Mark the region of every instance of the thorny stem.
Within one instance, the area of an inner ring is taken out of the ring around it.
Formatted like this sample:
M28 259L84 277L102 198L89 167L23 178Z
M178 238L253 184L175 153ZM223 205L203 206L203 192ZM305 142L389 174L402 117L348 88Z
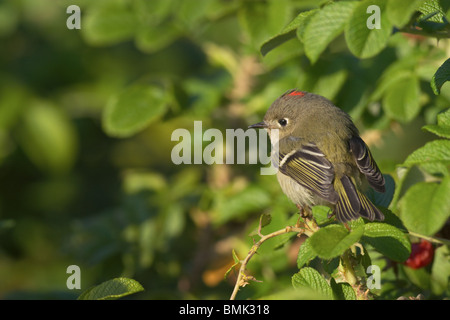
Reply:
M269 239L280 235L292 232L296 232L300 234L304 233L308 235L312 231L297 227L287 226L287 227L271 233L267 235L262 235L258 232L261 237L261 239L252 246L248 254L245 259L241 262L241 266L239 270L238 275L234 289L230 298L230 300L234 300L240 287L246 285L248 280L254 280L254 278L250 277L245 274L246 267L248 263L253 256L264 242Z
M412 27L404 27L404 28L400 30L400 32L417 35L427 37L433 37L439 39L445 38L450 38L450 32L447 30L431 33L426 31L426 30L419 29Z

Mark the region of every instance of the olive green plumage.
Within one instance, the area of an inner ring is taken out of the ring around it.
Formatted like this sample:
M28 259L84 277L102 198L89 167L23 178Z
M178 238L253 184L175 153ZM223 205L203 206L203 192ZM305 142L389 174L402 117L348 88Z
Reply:
M302 91L290 90L274 101L264 117L264 121L251 126L255 128L264 128L268 131L273 147L273 163L279 169L277 174L278 180L283 191L296 205L307 211L314 205L327 205L331 207L338 220L342 222L356 219L361 216L370 220L383 220L384 216L361 191L365 179L371 187L379 192L385 192L384 179L366 144L359 136L359 133L349 115L322 96Z

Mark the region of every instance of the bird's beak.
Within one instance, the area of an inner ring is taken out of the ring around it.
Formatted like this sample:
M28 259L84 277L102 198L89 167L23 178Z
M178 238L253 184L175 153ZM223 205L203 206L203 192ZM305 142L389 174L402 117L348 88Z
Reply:
M248 128L268 128L268 125L263 121L258 123L248 126L250 127Z

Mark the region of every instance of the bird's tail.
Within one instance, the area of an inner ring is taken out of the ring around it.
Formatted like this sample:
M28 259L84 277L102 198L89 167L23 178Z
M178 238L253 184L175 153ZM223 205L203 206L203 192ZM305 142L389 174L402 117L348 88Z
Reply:
M349 177L344 176L339 180L335 180L335 188L339 196L339 199L335 206L334 213L340 222L345 222L356 219L361 216L371 221L376 220L383 220L385 215L362 193L356 189L353 183Z

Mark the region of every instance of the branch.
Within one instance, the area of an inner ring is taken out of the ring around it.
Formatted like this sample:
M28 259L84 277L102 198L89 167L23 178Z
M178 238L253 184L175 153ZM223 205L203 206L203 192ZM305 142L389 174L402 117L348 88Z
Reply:
M310 230L306 230L302 228L290 226L288 226L282 229L271 233L267 235L262 235L259 228L258 233L261 237L259 241L252 246L248 254L245 259L241 262L241 266L239 270L238 277L235 284L234 289L230 298L230 300L234 300L238 291L241 286L245 286L248 282L247 280L255 280L254 278L245 274L246 267L248 263L253 256L257 251L262 244L267 240L274 237L291 232L304 233L308 234Z
M436 243L437 244L450 245L450 240L442 238L428 236L417 233L412 231L408 231L409 234L416 237L424 239L430 242Z

